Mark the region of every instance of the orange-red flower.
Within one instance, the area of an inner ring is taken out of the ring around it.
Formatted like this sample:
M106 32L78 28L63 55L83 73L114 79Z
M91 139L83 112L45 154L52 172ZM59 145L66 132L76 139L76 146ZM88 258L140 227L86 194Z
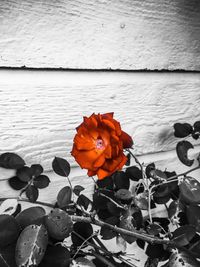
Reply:
M133 144L132 138L126 133L121 130L120 123L113 119L113 113L107 113L105 114L92 114L89 118L84 116L84 120L77 129L77 133L74 138L73 148L71 152L75 159L81 167L88 170L88 176L97 175L100 180L112 174L116 171L121 169L127 161L127 157L124 155L123 150L125 148L130 148Z

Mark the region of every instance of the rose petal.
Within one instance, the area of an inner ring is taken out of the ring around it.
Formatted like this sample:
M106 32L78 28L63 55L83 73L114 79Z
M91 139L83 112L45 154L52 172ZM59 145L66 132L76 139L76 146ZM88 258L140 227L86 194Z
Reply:
M127 132L122 131L121 135L122 143L123 141L123 146L124 150L126 148L131 148L133 145L133 140L131 136L126 133Z

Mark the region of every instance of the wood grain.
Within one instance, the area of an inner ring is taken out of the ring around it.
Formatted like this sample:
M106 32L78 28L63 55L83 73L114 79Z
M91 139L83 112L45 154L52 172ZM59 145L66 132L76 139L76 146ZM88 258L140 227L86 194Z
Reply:
M200 118L200 74L150 73L145 75L141 73L128 73L88 72L30 71L6 71L0 70L0 153L11 151L19 154L26 159L27 164L42 163L47 171L51 169L51 163L54 157L58 156L66 158L74 165L76 164L70 155L75 129L82 121L82 116L89 116L93 113L115 112L115 118L121 122L122 128L132 136L134 140L135 153L139 155L171 150L175 148L177 140L173 135L173 123L182 121L193 123ZM200 143L196 140L195 145Z
M142 1L138 0L87 0L77 0L73 1L55 0L50 1L42 0L37 1L31 0L9 0L0 2L0 66L14 67L53 68L96 69L124 69L128 70L149 69L169 69L200 70L200 2L196 0L187 1L183 0L172 1L168 0L163 1L151 0Z

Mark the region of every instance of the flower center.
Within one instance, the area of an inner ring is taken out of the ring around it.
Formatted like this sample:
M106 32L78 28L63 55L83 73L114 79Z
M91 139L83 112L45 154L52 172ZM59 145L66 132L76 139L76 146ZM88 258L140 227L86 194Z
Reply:
M105 147L104 143L102 139L97 139L96 142L96 148L100 150L104 149Z

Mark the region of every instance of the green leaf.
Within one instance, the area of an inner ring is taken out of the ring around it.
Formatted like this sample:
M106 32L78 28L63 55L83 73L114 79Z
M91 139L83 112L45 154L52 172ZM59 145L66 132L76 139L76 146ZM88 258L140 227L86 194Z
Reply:
M18 267L29 266L38 266L44 256L48 242L48 236L47 231L44 225L29 225L23 230L18 239L16 246L16 262Z
M48 230L49 235L53 238L57 240L62 240L67 237L69 236L73 229L73 224L70 216L64 211L60 209L56 208L55 207L45 219L45 224Z
M180 161L187 166L192 166L192 165L194 161L194 159L192 159L192 160L188 158L188 150L194 148L192 144L190 142L183 140L185 141L178 142L176 148L177 155Z
M16 241L17 238L19 234L19 226L16 220L13 216L9 215L2 214L1 216L0 214L0 247L4 247Z
M26 195L30 202L34 202L32 203L36 202L37 199L39 195L39 192L37 188L33 185L29 185L26 189Z
M25 164L24 160L18 155L14 153L6 152L8 153L1 154L0 157L0 167L2 167L8 169L17 169L22 168Z
M70 165L67 160L63 159L64 158L55 157L52 164L53 169L55 173L61 176L68 177L70 172Z
M57 196L57 201L59 208L63 208L65 207L71 202L72 192L71 188L68 186L66 186L62 188L59 192Z
M34 178L33 182L34 186L38 188L38 189L42 189L48 187L48 186L50 182L50 178L49 180L48 176L44 175L40 175L38 176L35 178Z
M186 176L180 181L179 186L181 194L181 199L187 203L188 204L199 204L200 202L200 184L197 180L192 177Z

